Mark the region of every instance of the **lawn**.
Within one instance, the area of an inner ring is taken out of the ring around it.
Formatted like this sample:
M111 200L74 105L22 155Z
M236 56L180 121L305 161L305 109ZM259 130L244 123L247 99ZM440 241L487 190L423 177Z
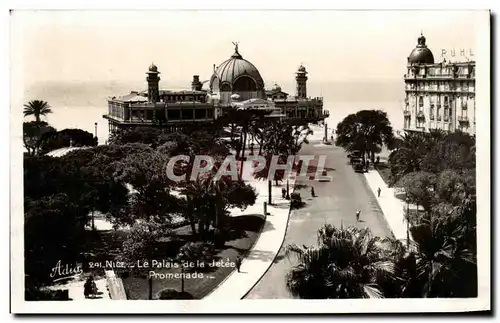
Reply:
M223 248L214 248L213 260L234 262L237 256L244 257L255 242L258 237L264 222L262 218L255 216L242 216L240 217L230 218L231 235ZM214 268L204 268L207 270L194 269L191 273L195 271L203 275L203 278L184 279L184 291L192 295L194 299L200 299L204 297L222 282L235 268L233 267L216 267ZM155 274L163 274L182 273L180 268L151 268L145 269L137 273L122 276L123 284L127 294L127 299L148 299L149 295L149 283L146 277L150 270L154 270ZM163 246L165 253L176 254L180 247L192 239L189 226L184 226L175 230L175 238L165 242ZM174 289L180 292L182 281L180 278L154 278L152 282L153 299L157 299L159 292L164 289ZM165 256L165 261L169 258Z

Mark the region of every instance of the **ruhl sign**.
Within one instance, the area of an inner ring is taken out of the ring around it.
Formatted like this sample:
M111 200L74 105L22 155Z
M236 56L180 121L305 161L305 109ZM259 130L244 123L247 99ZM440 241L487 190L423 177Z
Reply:
M474 56L474 54L471 48L467 49L463 48L457 49L452 48L454 49L442 49L441 54L442 57L462 57L469 58Z

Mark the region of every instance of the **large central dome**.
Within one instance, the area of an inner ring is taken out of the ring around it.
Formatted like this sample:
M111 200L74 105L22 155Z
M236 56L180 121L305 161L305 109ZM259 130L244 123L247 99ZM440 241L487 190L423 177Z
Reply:
M250 62L244 59L238 51L238 47L236 44L235 48L235 52L232 56L217 67L211 79L210 88L213 92L245 92L249 91L253 92L258 91L263 91L264 87L264 82L257 68Z

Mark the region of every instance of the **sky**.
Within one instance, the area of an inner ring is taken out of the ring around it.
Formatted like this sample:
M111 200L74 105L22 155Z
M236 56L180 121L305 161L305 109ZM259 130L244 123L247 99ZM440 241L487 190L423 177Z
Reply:
M427 44L434 54L436 61L441 61L441 49L456 49L457 54L463 47L470 57L470 50L475 53L477 20L485 18L484 12L476 11L14 11L11 15L12 64L19 64L19 79L26 88L42 83L55 82L80 83L117 83L145 85L145 72L153 61L161 72L161 88L189 86L193 74L199 74L202 80L209 80L214 64L218 65L234 53L233 41L239 42L239 52L258 68L268 88L275 83L293 84L295 71L301 63L307 67L310 82L322 83L402 82L408 55L415 46L422 31L427 40Z

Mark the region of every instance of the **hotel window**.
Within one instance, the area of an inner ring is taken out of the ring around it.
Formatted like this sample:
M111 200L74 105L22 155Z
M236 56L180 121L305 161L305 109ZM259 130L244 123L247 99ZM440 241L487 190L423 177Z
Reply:
M153 120L153 111L151 110L147 110L146 113L146 120Z
M431 104L430 107L430 120L434 120L434 104Z
M208 109L207 112L207 118L213 118L213 109Z
M404 128L409 128L410 124L410 118L405 118L404 121Z
M423 96L420 96L419 99L419 111L423 111L423 104L424 106L423 101Z
M449 110L445 105L444 110L444 122L449 122Z

